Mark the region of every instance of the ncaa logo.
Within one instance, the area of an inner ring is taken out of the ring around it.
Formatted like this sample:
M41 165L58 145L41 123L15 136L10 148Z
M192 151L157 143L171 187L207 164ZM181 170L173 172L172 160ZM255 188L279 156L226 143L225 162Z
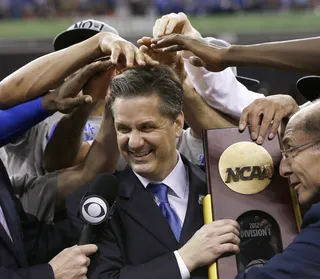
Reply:
M106 201L102 197L98 196L92 196L94 195L87 197L83 202L81 208L81 215L84 220L88 223L92 225L97 225L105 221L108 216L109 211L109 207Z

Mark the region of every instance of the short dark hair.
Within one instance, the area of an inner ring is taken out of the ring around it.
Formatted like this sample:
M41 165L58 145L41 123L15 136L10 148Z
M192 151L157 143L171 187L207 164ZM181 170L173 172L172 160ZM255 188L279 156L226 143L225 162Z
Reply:
M182 111L183 103L183 88L180 79L173 69L165 65L157 65L155 66L140 66L133 68L129 68L111 81L110 86L111 97L110 104L112 108L116 98L128 98L145 96L144 97L155 95L159 97L162 102L159 108L162 115L166 116L172 120L175 120Z

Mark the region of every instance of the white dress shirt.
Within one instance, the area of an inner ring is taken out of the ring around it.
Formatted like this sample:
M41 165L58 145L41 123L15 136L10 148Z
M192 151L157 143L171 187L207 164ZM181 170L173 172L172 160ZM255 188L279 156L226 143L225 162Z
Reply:
M162 181L152 181L145 178L134 172L137 177L145 188L150 183L165 183L168 187L168 200L170 205L177 215L180 221L182 229L185 218L187 209L189 193L189 181L187 169L184 165L180 155L177 151L178 161L175 167L167 177ZM174 251L175 256L179 267L182 279L186 279L190 278L190 274L184 262L177 251ZM159 205L160 203L157 197L155 195L154 198L155 202Z

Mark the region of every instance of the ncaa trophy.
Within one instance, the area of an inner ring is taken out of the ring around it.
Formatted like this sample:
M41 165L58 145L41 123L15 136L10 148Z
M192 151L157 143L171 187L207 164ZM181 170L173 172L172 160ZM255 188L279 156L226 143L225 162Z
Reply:
M281 158L279 136L271 140L266 139L261 146L251 140L248 126L244 132L240 133L237 127L231 128L204 130L203 135L208 193L203 202L205 223L221 219L236 219L240 226L240 253L233 255L223 255L216 263L209 267L209 279L216 279L233 279L238 273L247 271L250 267L263 265L272 257L286 248L297 234L301 224L301 218L300 209L294 192L289 187L286 179L280 177L278 170Z

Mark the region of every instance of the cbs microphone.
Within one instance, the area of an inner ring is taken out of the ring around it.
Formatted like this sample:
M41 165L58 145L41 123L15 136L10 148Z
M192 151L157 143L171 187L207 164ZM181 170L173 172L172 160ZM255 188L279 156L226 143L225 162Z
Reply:
M80 205L80 214L84 222L86 223L83 229L79 240L78 245L82 245L89 244L91 240L93 227L107 221L111 218L114 210L115 205L115 201L118 195L119 183L117 179L114 175L104 173L99 175L98 175L92 183L87 193L84 197Z

